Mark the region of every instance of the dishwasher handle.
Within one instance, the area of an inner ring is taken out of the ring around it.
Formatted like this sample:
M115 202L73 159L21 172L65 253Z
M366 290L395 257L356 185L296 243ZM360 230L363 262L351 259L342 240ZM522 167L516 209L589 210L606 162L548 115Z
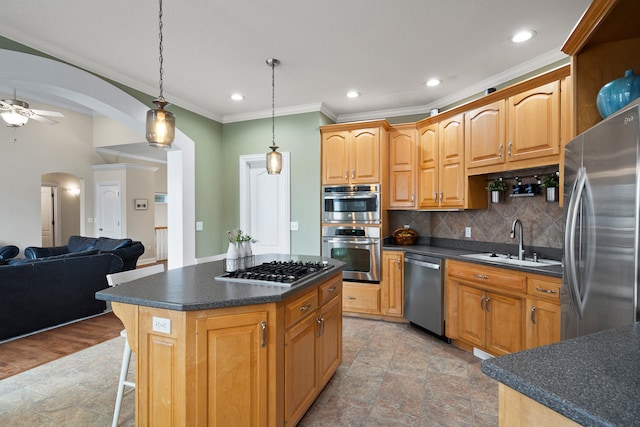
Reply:
M408 263L421 266L427 268L435 270L439 270L442 266L439 264L426 262L411 258L405 257L405 264Z

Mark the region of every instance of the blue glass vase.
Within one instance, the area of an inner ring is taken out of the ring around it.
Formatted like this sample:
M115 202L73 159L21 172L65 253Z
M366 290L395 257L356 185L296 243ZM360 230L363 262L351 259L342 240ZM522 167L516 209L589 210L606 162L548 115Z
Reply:
M600 90L597 96L596 104L599 112L603 118L607 117L633 101L640 97L640 75L635 75L633 70L627 70L624 76L605 84Z

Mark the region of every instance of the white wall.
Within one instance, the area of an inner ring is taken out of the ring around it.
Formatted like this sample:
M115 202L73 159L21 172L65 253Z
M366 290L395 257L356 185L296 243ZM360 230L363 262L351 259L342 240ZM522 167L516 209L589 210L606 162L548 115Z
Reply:
M41 227L40 188L42 175L53 173L68 173L86 181L85 200L93 201L93 173L90 165L102 163L101 157L94 151L92 143L92 119L88 116L67 110L56 108L66 116L59 119L62 124L52 126L31 120L21 128L9 128L0 123L0 168L3 177L0 181L0 245L15 244L22 250L28 246L41 246ZM31 108L52 110L51 106L45 106L27 99L22 99L29 103ZM87 216L93 216L93 206L86 203ZM0 94L1 99L12 98L10 94Z

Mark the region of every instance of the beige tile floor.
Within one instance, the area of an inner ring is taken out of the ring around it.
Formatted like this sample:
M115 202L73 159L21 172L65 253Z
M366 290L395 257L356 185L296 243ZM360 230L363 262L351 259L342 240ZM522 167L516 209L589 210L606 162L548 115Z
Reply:
M344 358L341 367L300 423L300 427L349 426L418 426L497 426L497 383L480 372L479 360L409 325L372 321L345 317L343 334ZM23 373L0 381L0 426L22 427L51 426L110 426L123 347L123 338L117 338ZM133 393L125 395L119 426L134 426L134 408Z

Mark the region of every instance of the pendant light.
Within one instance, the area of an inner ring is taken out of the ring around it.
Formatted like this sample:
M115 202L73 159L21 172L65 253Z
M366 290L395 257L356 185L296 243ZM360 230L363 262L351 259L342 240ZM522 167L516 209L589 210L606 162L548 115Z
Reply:
M275 87L274 70L280 63L279 59L270 58L266 60L267 65L271 67L272 73L272 144L270 148L272 151L266 154L266 165L268 174L280 174L282 169L282 154L277 151L279 147L275 145Z
M162 4L162 0L159 0L159 61L160 65L159 72L159 87L160 93L158 98L153 101L157 108L149 110L146 117L146 138L151 146L162 148L171 148L175 133L175 115L164 109L170 104L164 99L163 92L163 26L162 19L163 13Z

